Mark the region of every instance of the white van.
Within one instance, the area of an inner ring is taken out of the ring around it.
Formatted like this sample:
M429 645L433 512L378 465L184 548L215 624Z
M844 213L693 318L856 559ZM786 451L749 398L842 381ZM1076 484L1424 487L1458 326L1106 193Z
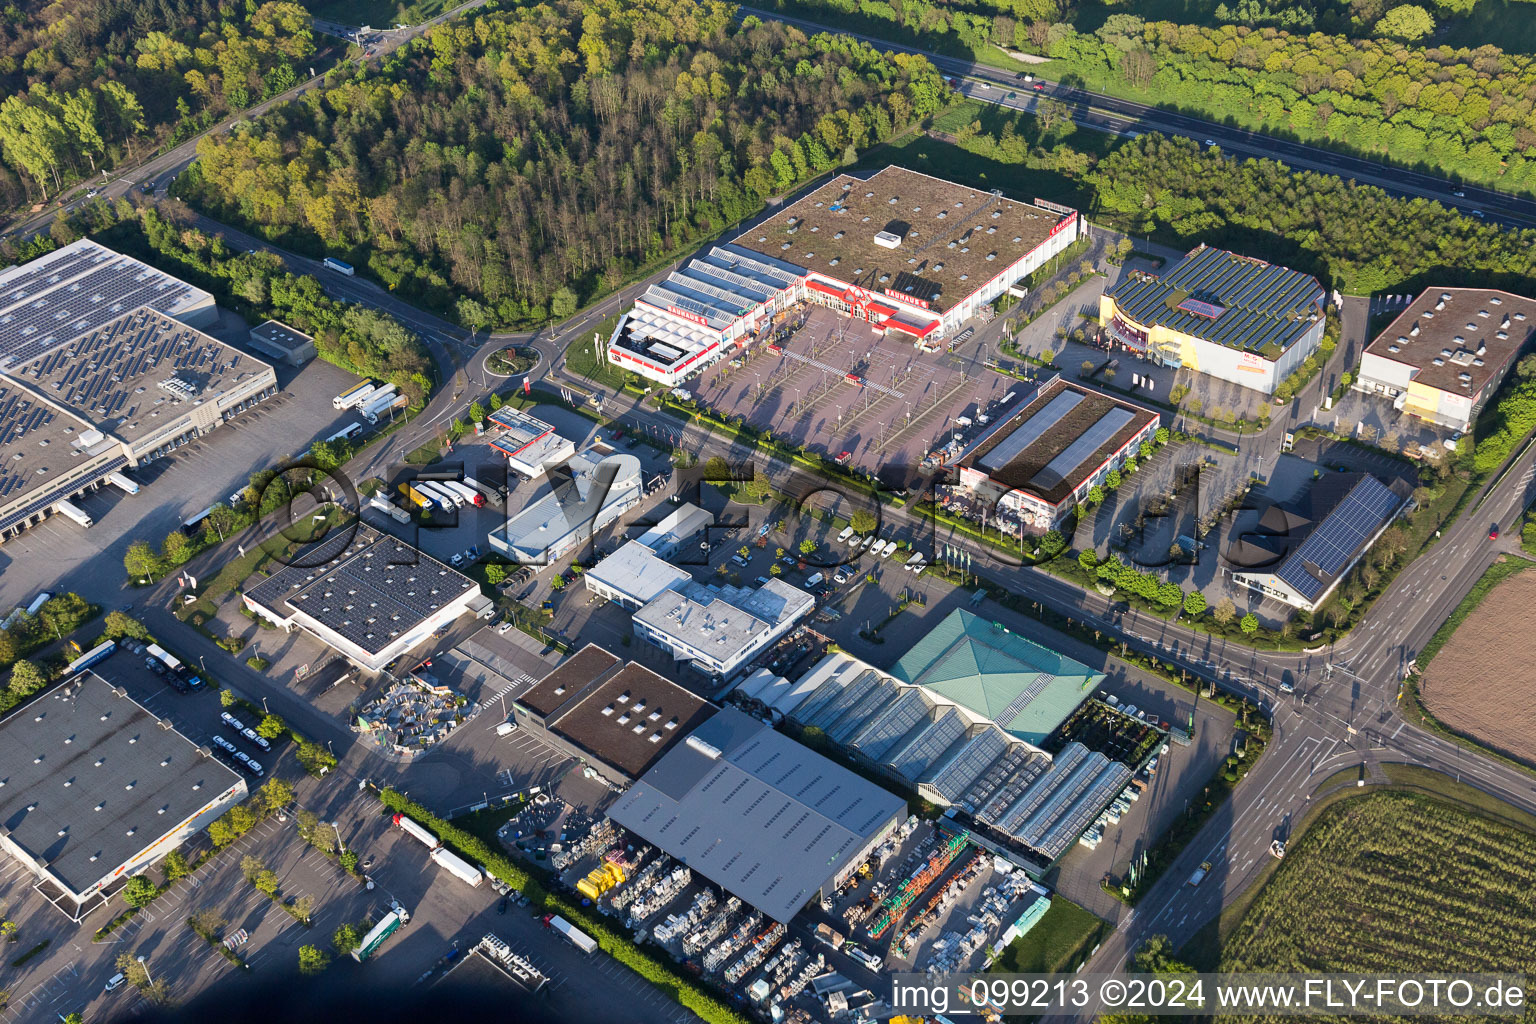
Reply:
M852 526L845 526L836 539L838 543L846 542L853 533L853 529Z
M116 973L106 982L103 991L106 992L111 992L122 986L126 981L125 975L121 973Z
M824 578L822 572L817 572L807 579L803 585L806 589L811 589L823 582Z

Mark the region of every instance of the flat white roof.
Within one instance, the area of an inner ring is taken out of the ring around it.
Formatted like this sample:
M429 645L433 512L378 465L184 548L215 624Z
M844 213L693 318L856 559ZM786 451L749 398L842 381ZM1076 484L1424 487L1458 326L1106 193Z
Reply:
M676 590L666 591L634 613L634 619L655 631L721 661L726 661L769 631L808 612L815 602L812 595L781 580L773 579L755 590L737 587L708 587L695 583Z
M714 523L714 516L706 510L691 503L683 503L638 538L639 542L654 550L692 536Z
M549 479L550 489L541 497L510 518L506 526L492 532L505 538L508 545L520 554L535 558L582 530L605 525L604 512L637 496L641 486L641 467L638 459L628 454L610 455L599 462L583 451L572 457L560 471ZM595 514L587 503L600 499L601 503ZM612 470L599 468L611 465Z
M630 540L585 573L589 585L595 582L626 595L642 604L647 603L664 592L691 581L690 574L657 557L650 547L638 540Z

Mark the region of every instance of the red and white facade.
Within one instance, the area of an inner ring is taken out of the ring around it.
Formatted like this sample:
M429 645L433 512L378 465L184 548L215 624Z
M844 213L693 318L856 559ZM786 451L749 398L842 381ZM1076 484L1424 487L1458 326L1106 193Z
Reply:
M1004 264L998 237L987 240L1000 247L982 260L971 255L968 266L984 265L990 276L977 282L977 274L959 275L958 288L967 289L957 301L938 301L938 284L931 299L886 286L869 287L763 253L742 241L751 231L730 243L715 246L647 290L622 319L608 343L607 356L615 365L673 388L720 359L732 357L768 328L774 314L803 301L823 305L864 321L887 335L905 339L924 351L942 351L944 338L955 335L981 309L1076 241L1083 227L1078 212L1039 202L1025 209L1056 221L1042 240ZM846 263L884 264L890 271L865 273L861 278L895 284L910 278L919 288L925 281L900 269L921 259L939 271L948 253L915 237L904 241L902 236L884 230L870 234L871 247ZM879 174L916 174L891 167ZM975 246L986 244L977 223ZM851 223L836 235L864 229ZM939 182L939 186L965 192L962 186ZM984 226L987 234L996 233L996 226Z

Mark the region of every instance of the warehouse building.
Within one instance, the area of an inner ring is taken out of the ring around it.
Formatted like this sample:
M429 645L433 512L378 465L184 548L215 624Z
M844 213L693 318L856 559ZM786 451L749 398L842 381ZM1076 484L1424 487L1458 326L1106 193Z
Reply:
M584 573L583 578L587 591L630 610L639 609L665 592L679 588L692 581L691 575L658 556L640 540L630 540Z
M661 591L632 615L634 634L668 652L675 659L717 680L728 679L761 652L779 640L815 609L814 596L775 577L756 589L726 585L688 583Z
M299 367L315 357L317 353L313 338L287 325L275 320L268 320L249 330L249 342L256 350L290 366Z
M1073 741L1052 756L1041 745L1090 695L1104 675L959 609L923 638L887 674L843 652L830 653L793 685L776 685L771 679L756 692L770 710L801 725L818 728L870 766L916 791L920 797L966 814L977 827L1049 864L1066 852L1131 777L1131 769Z
M1526 349L1536 328L1536 300L1497 290L1464 288L1435 288L1424 291L1365 349L1354 388L1393 399L1394 408L1424 421L1466 433L1519 357Z
M1141 443L1153 441L1159 422L1157 413L1066 381L1055 375L1045 381L1021 409L987 428L957 461L959 485L974 492L983 506L1004 509L1041 531L1058 527L1112 469L1118 469L1138 453Z
M64 507L59 503L104 485L110 474L157 459L205 434L277 392L273 367L197 330L217 316L211 295L85 239L0 274L0 541L10 539Z
M1042 201L1027 204L895 166L863 178L842 174L727 243L717 245L646 290L620 322L609 342L608 357L617 366L674 387L718 360L734 355L764 333L775 314L803 301L827 306L870 324L878 332L908 339L921 350L936 351L982 308L1073 243L1082 231L1077 211Z
M608 815L622 826L774 920L786 923L824 890L835 887L867 858L870 851L907 816L905 801L732 707L717 712L665 755L611 807Z
M518 725L570 757L593 766L611 779L631 780L641 776L716 710L712 704L638 664L628 663L590 643L513 701L513 715Z
M636 456L616 454L598 458L591 452L578 453L549 474L543 494L487 536L488 545L510 559L527 565L546 565L575 552L624 513L639 504L643 496L642 466Z
M1322 475L1297 502L1269 505L1262 513L1256 530L1246 532L1227 551L1223 570L1235 583L1309 613L1321 606L1380 536L1411 504L1411 486L1401 479L1386 485L1367 473Z
M299 552L290 563L246 590L242 596L245 607L262 619L288 631L303 629L363 669L376 672L466 611L487 618L494 608L473 580L404 542L360 524L351 529L343 529Z
M552 425L528 413L509 406L504 406L488 415L487 421L492 434L489 445L507 458L509 468L530 479L535 479L549 468L567 462L576 452L575 443L556 433Z
M1319 347L1325 327L1325 291L1314 277L1259 260L1202 245L1161 276L1135 272L1100 298L1100 321L1109 344L1164 366L1189 368L1269 395Z
M0 848L34 875L36 890L74 921L103 906L128 878L166 855L248 795L245 780L128 696L113 680L138 666L121 663L129 656L117 653L78 673L0 721Z

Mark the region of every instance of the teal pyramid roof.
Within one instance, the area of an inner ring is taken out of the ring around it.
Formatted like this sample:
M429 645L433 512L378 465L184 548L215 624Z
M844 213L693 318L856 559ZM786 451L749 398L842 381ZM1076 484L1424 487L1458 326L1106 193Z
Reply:
M1073 659L1035 643L963 609L957 609L921 639L893 667L890 674L906 683L919 685L991 721L1022 741L1040 745L1091 693L1104 675Z

